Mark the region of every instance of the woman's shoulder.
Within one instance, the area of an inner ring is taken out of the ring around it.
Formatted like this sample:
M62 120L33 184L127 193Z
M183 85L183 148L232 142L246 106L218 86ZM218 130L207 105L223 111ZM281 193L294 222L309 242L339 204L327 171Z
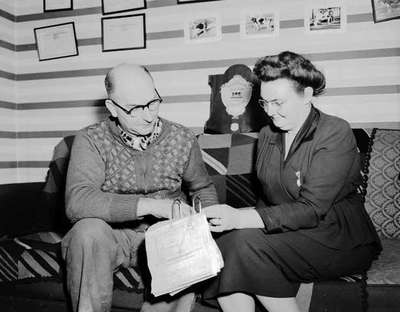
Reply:
M331 135L334 133L338 133L338 134L342 133L347 134L351 132L352 132L350 124L345 120L337 116L331 115L321 112L320 113L320 118L318 127L322 134L327 133L325 134Z
M350 124L345 120L339 117L327 114L321 112L316 133L317 140L322 144L327 146L330 145L346 144L354 145L355 143L354 135L351 128Z

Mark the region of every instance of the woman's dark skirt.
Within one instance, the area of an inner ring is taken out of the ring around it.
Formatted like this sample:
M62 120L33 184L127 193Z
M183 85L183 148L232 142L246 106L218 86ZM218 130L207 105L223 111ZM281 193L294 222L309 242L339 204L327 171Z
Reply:
M204 299L210 299L238 292L249 293L247 294L283 298L296 296L300 283L331 279L350 274L361 273L368 269L376 253L374 245L359 246L351 250L340 250L327 247L298 232L289 232L273 234L268 234L262 229L245 229L231 231L223 234L216 240L224 259L224 267L218 276L209 282L204 293Z

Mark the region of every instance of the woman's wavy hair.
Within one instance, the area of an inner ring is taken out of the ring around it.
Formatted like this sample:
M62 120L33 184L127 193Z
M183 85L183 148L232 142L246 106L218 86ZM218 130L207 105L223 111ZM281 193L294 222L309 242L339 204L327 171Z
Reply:
M320 95L324 91L326 83L324 75L307 59L300 55L289 51L285 51L276 55L266 56L258 60L255 65L253 71L260 81L265 82L276 80L281 78L285 78L295 82L295 85L298 92L302 92L307 87L312 87L314 96Z

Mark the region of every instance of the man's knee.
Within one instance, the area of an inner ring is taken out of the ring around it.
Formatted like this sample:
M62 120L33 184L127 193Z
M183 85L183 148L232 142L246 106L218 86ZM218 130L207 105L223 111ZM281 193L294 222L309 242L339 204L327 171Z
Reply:
M72 248L77 248L82 249L91 248L95 245L107 245L111 248L112 234L112 228L104 221L100 219L94 218L86 218L78 221L65 236L62 241L62 251L64 259L65 255L67 249Z

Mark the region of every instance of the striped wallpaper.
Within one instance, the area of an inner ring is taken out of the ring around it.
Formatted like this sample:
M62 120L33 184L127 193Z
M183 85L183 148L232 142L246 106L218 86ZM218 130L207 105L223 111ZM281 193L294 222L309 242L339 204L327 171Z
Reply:
M165 100L160 110L162 116L198 130L202 128L209 115L209 96L208 75L222 73L232 64L243 63L252 66L258 57L288 49L304 54L327 74L327 93L315 101L316 105L325 111L345 118L355 127L381 127L400 128L400 19L374 24L372 16L370 0L346 0L347 26L344 33L306 33L303 20L306 0L225 0L193 4L177 5L175 0L147 0L147 9L132 13L146 13L147 49L110 52L101 52L101 0L74 0L74 11L43 12L43 0L0 0L0 145L0 184L44 180L48 163L52 156L53 148L62 137L104 117L106 113L103 103L105 95L103 80L108 69L121 62L134 62L146 65L152 72L161 95ZM79 56L39 62L32 28L74 21L78 40ZM266 10L277 10L280 17L280 31L278 37L250 39L241 39L239 34L240 14L243 9L261 9ZM183 29L185 19L190 15L219 13L222 21L222 41L199 44L185 44ZM323 6L327 0L318 0ZM129 15L133 12L127 12L118 15Z
M16 113L17 115L16 104L17 102L15 88L16 90L16 83L14 75L16 71L16 54L14 48L16 25L13 20L14 12L14 4L10 1L4 0L0 0L0 183L5 183L9 181L13 182L18 180L17 171L17 142L16 138L17 130Z

